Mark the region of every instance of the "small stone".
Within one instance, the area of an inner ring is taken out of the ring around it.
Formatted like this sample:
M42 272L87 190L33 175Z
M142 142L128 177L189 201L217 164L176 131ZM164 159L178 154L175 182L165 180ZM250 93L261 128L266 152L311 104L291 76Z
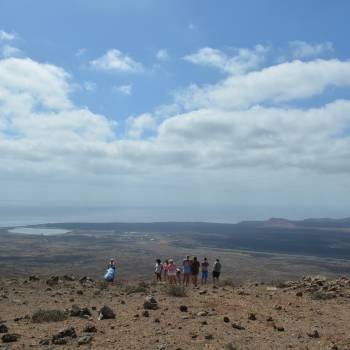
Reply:
M280 332L283 332L285 330L283 326L274 324L274 329Z
M246 330L244 329L246 328L241 325L236 323L232 323L232 328L239 330Z
M50 285L48 286L53 286L58 284L59 282L59 277L57 276L51 276L46 282L46 284Z
M70 282L75 281L75 277L72 275L64 275L63 278L63 280Z
M249 313L248 318L250 320L256 320L256 314L252 313Z
M204 311L200 311L202 312L198 312L197 315L197 316L202 317L208 316L208 312Z
M39 346L46 346L50 345L50 339L43 339L39 341Z
M59 344L55 342L59 340L59 339L68 338L74 338L78 337L76 335L75 328L73 327L68 327L63 329L52 337L52 342L55 344Z
M96 326L92 324L89 324L85 326L83 330L84 333L96 333L97 331L97 330Z
M298 297L302 297L303 296L303 292L299 291L296 293L297 298Z
M0 333L8 333L8 327L4 324L0 324Z
M111 308L107 306L103 306L100 310L98 319L100 320L105 319L115 319L116 315L115 314Z
M225 316L223 319L223 320L225 323L229 323L230 321L229 317Z
M157 318L153 321L156 323L160 323L160 320L161 319Z
M59 345L64 345L68 343L68 342L67 338L59 338L55 339L52 339L52 344Z
M147 317L151 316L150 315L148 310L144 310L142 313L142 316Z
M314 329L306 334L308 335L308 336L312 338L318 338L320 337L319 332L315 329Z
M210 340L214 339L214 336L211 334L206 334L205 337L206 340Z
M153 296L149 295L151 296L147 296L145 300L143 305L144 309L149 310L154 310L158 309L158 304L156 300Z
M19 338L20 336L17 334L11 333L7 333L2 336L2 340L4 344L5 343L16 342Z
M83 336L79 337L78 341L78 345L83 345L91 343L92 339L92 336L90 335L85 335L87 336Z
M38 281L41 279L36 275L33 275L29 276L29 281Z
M185 305L181 305L179 308L181 312L187 312L188 311L188 307Z

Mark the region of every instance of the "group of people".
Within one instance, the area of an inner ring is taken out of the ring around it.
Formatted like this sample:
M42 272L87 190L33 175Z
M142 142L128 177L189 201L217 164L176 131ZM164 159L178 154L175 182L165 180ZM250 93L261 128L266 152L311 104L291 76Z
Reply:
M160 259L156 259L155 270L156 281L165 281L171 284L184 284L185 286L189 286L191 282L196 288L198 283L198 276L201 271L201 284L203 285L207 284L209 275L209 263L206 257L200 263L196 256L192 258L194 259L190 259L190 256L186 256L186 258L182 261L182 265L177 266L173 259L166 259L163 263ZM216 259L213 265L212 271L213 283L214 285L218 283L221 272L221 264L219 260L220 259Z
M181 284L188 286L192 283L196 288L198 283L198 276L201 272L201 284L203 285L207 284L209 275L209 263L206 257L200 262L195 256L190 260L190 256L186 256L186 258L182 261L182 265L177 266L173 259L166 259L163 263L160 259L156 259L155 270L156 281L164 281L173 284ZM111 258L107 266L107 270L105 274L104 279L109 282L114 282L115 278L116 278L117 268L115 259ZM212 268L212 272L213 284L215 285L219 282L219 278L221 273L221 264L218 258L216 259Z

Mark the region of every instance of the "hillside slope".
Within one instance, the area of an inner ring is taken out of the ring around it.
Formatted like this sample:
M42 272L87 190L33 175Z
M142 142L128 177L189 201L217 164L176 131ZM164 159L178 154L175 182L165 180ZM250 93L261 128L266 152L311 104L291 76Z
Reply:
M111 285L86 279L79 281L66 276L65 278L51 278L47 281L32 277L28 279L0 279L0 329L2 341L17 340L9 343L0 341L0 349L75 349L78 345L82 349L162 349L166 350L187 349L350 349L350 280L345 278L330 280L309 277L298 281L288 282L275 286L259 283L234 287L228 283L217 288L212 286L186 289L186 296L178 297L171 295L174 291L163 284ZM106 319L98 320L98 311L105 305L110 307L116 315L115 319ZM147 311L144 307L145 297L153 295L157 303L154 310L153 303ZM50 314L46 310L58 310ZM56 322L47 322L55 319L62 319ZM40 313L34 313L40 309L45 310Z

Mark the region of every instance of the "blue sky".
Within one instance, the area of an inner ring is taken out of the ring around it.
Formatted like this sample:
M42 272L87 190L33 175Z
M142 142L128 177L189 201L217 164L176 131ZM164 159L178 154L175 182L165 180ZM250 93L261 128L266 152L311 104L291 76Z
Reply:
M86 105L96 111L118 119L152 110L158 105L171 102L172 92L193 82L200 83L210 83L218 79L218 72L196 67L181 59L184 55L206 46L224 49L235 47L252 47L257 44L273 45L275 50L281 52L288 51L288 42L298 40L315 43L328 41L333 42L338 58L347 58L349 51L347 36L349 28L347 14L350 9L350 4L346 1L293 1L293 5L283 1L223 1L219 4L211 1L95 1L33 1L30 6L25 6L22 1L5 0L1 2L0 22L4 30L17 32L19 36L18 44L27 55L38 61L51 63L65 68L73 77L73 82L80 83L90 81L97 84L95 93L75 93L74 98L79 105ZM86 66L88 61L102 55L110 48L117 48L145 65L147 73L130 75L121 73L105 74L89 70ZM132 97L113 93L113 86L133 84L133 92ZM156 59L156 53L161 49L166 49L169 53L169 60L160 64ZM83 48L87 51L77 58L76 53Z
M206 216L213 206L225 208L225 214L207 219L231 221L228 208L245 207L239 211L238 219L282 215L293 217L338 215L344 217L349 210L348 156L350 117L350 45L348 40L350 3L346 1L279 1L275 0L209 1L122 1L116 0L34 1L29 5L17 0L2 0L0 6L0 159L3 165L2 180L4 202L21 203L35 196L40 204L46 205L49 193L51 205L94 203L99 206L125 205L163 207L170 204L185 208L196 207L192 218L207 218L198 214L200 204ZM175 215L169 219L181 219L180 213Z

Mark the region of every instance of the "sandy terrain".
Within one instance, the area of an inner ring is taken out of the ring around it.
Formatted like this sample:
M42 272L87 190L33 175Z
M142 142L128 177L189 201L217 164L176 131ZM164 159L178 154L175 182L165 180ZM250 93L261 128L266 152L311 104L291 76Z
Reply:
M60 280L49 286L45 280L31 281L27 279L0 279L0 323L7 327L9 332L2 334L19 334L18 340L12 343L0 343L0 349L73 349L78 347L82 349L150 349L154 350L199 349L350 349L350 281L345 278L332 281L311 278L276 286L259 283L233 287L229 285L214 288L210 285L196 289L192 287L186 290L187 297L175 297L168 294L163 283L143 286L109 285L99 282L85 282ZM66 313L66 319L58 322L35 323L31 318L34 312L39 309L56 309ZM63 345L52 344L52 337L65 327L74 327L76 337L64 337ZM105 305L109 306L117 314L115 319L98 320L98 310ZM73 304L88 308L92 316L73 317L69 313ZM147 310L149 317L144 316L144 300L147 295L153 295L158 303L156 310ZM87 333L83 329L88 325L94 325L97 332ZM181 305L188 307L186 313L180 310ZM88 344L77 345L84 342Z

